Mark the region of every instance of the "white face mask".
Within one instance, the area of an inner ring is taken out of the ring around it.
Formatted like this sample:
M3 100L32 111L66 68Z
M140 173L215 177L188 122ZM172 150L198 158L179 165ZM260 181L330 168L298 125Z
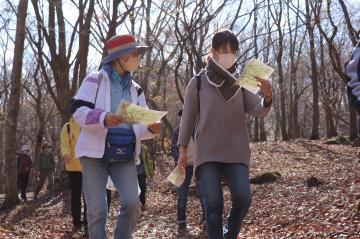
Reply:
M223 67L226 69L227 69L231 68L234 64L236 60L236 54L232 53L221 53L219 54L218 55L218 63Z
M133 57L129 57L129 58L125 63L124 61L123 65L126 71L130 72L134 72L135 71L139 68L140 64L140 58L138 57L131 56Z

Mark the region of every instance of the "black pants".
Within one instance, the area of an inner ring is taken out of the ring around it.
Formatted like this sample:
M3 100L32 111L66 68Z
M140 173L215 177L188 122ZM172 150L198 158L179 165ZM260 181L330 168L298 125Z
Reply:
M108 213L110 211L111 197L111 190L107 189L106 190L107 203L108 209Z
M141 173L143 174L138 174L138 181L140 189L141 190L139 198L142 205L144 205L146 200L146 187L147 189L146 181L146 177L145 173Z
M69 185L69 186L71 193L71 212L73 220L73 224L75 228L81 227L81 205L82 185L82 173L80 172L76 172L68 171ZM83 221L85 225L87 224L86 213L86 206L84 198L83 197L84 209Z
M28 185L29 175L18 175L18 189L21 193L21 200L22 198L25 202L27 199L26 194L26 190Z

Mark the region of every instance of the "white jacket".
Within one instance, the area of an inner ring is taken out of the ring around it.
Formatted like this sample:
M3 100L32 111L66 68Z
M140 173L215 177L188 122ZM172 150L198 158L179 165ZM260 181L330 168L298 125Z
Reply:
M91 73L85 78L78 91L75 97L75 100L82 100L90 103L94 103L97 89L98 91L94 109L84 106L82 106L73 113L73 117L78 124L80 125L81 129L75 148L75 157L79 158L84 156L92 158L102 158L105 148L105 140L108 130L104 125L104 119L107 112L110 112L110 82L107 74L103 69L99 72ZM150 139L156 136L156 135L149 132L146 125L133 125L134 132L136 137L135 158L136 165L140 163L139 157L141 148L141 140ZM143 107L147 107L143 91L139 96L137 91L140 87L136 82L132 81L132 85L130 89L132 103L137 104Z

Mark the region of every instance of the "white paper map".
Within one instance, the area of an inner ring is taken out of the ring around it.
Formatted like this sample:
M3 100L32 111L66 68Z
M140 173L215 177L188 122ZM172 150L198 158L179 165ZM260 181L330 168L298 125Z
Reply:
M121 101L116 112L116 114L122 118L125 122L125 123L136 124L141 124L146 125L155 123L161 120L161 118L165 116L167 113L167 111L157 111L148 109L129 102L127 101L121 100Z
M256 59L251 59L248 64L246 64L243 70L240 75L239 79L237 80L237 84L253 93L257 93L259 89L259 87L257 86L257 82L258 83L254 76L264 79L268 79L274 70L274 69L267 65Z
M179 187L182 185L185 179L185 173L180 170L179 166L176 166L174 169L167 178L167 180L168 180L176 186Z

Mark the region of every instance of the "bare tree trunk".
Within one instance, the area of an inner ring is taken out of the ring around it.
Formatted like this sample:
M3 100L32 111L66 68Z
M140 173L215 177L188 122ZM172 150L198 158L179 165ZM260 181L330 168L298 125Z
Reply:
M315 43L314 28L311 21L312 12L309 0L306 0L306 26L309 38L310 46L310 50L309 48L310 53L311 67L312 89L313 97L313 101L312 124L312 130L310 139L314 140L315 139L319 139L319 122L320 114L319 116L318 93L318 81L317 64L316 62Z
M339 3L342 9L344 16L346 25L348 30L348 34L351 40L353 45L356 45L359 34L359 31L356 31L352 25L350 17L346 6L343 0L339 0Z
M278 70L279 83L280 89L280 104L281 120L280 124L281 128L282 140L286 141L287 139L288 141L287 126L286 112L285 93L285 89L283 71L283 61L282 63L283 55L283 41L284 37L282 29L282 11L283 11L282 7L282 3L283 2L279 1L279 6L272 9L269 5L270 12L273 19L277 28L278 38L278 52L276 58Z
M293 104L294 104L293 107L293 137L295 138L299 138L300 136L299 127L298 106L298 87L297 80L295 77L295 79L293 82L293 91L295 96L297 96L294 101Z
M275 133L274 138L275 136L275 141L279 140L280 136L281 127L280 123L281 119L281 114L279 109L280 109L278 101L276 102L275 100L274 104L275 116L276 121L275 126Z
M260 118L260 141L266 141L267 139L267 135L265 127L265 122L264 118ZM270 52L270 47L268 47L265 49L264 56L264 62L268 63ZM266 36L266 40L265 41L268 46L269 46L272 40L271 38L271 34L268 34L268 36ZM270 33L271 29L271 25L270 20L268 20L266 24L268 25L266 27ZM270 18L270 13L271 12L267 11L267 19L271 19Z
M2 208L11 208L17 205L19 201L17 193L16 163L17 141L16 135L18 118L20 105L21 84L22 70L23 58L25 35L25 27L28 3L28 0L20 0L19 2L17 15L16 36L13 63L13 67L11 75L11 92L7 108L7 122L5 144L5 167L7 179L6 182L6 189L5 200L2 205Z
M4 49L3 58L3 68L2 72L3 76L2 80L3 82L3 88L0 92L0 99L2 104L0 106L0 180L1 182L5 182L6 181L5 170L5 133L6 117L4 113L6 109L6 106L8 101L9 79L7 66L6 62L7 48L7 42ZM1 183L0 194L1 193L5 192L5 191L6 184L5 183Z
M1 182L5 182L6 181L5 172L5 162L4 151L5 147L4 143L5 139L5 123L0 120L0 180ZM1 183L0 191L1 195L5 190L5 186L7 186L3 183Z
M318 27L321 34L325 39L328 45L329 56L331 60L334 70L342 80L346 83L347 81L347 77L343 69L343 65L341 56L341 52L338 49L334 43L334 39L339 31L338 32L338 27L332 17L331 10L331 2L327 1L327 15L330 23L332 27L332 31L330 32L328 27L324 31L321 25L321 20L319 16L317 16L316 21ZM339 0L339 3L343 12L348 32L348 34L353 46L357 45L357 37L359 33L353 27L350 20L349 14L345 4L343 0ZM356 128L357 128L356 119L356 113L350 111L350 124L349 131L350 138L356 137L357 133ZM329 32L332 34L330 36Z
M94 10L94 0L90 0L88 6L83 6L89 2L80 0L79 5L79 12L87 8L87 13L81 12L71 33L68 37L66 36L65 19L63 12L63 0L49 1L48 12L48 28L44 23L43 14L40 7L42 3L37 0L31 0L37 21L38 27L40 29L38 43L30 37L34 44L36 45L39 56L43 58L40 61L42 70L45 77L45 81L49 92L61 116L61 124L65 124L70 119L70 100L77 88L78 84L86 75L88 49L89 45L89 38L91 21ZM79 45L75 59L75 65L72 61L72 52L76 34L78 30ZM44 52L42 42L46 42L49 50L49 58ZM48 70L47 66L50 66L53 74L53 78L47 74ZM73 76L70 80L71 66L74 65L72 70Z
M86 76L87 70L87 61L89 46L89 41L91 30L91 21L94 11L94 0L90 0L89 3L88 10L84 18L83 16L85 11L85 7L83 3L83 0L79 0L79 49L74 70L73 83L71 87L71 96L74 95L78 85L80 85Z
M289 88L290 93L289 98L290 96L289 109L289 115L288 134L290 138L299 138L299 131L298 126L299 128L298 117L298 93L297 74L298 66L301 53L302 47L304 41L304 37L299 44L298 38L299 18L299 0L296 1L295 26L293 26L291 20L293 17L291 14L290 0L287 0L287 20L289 29L293 28L294 30L289 32L289 40L290 48L289 46L290 68L290 90ZM295 49L298 47L298 50Z
M253 27L254 45L254 57L257 58L258 58L258 46L257 42L258 38L257 33L257 0L254 0L254 20ZM254 139L253 137L254 142L259 142L259 118L257 117L255 117L254 128Z
M255 117L254 120L254 134L253 141L255 142L259 142L259 117Z
M146 55L146 68L144 80L141 83L143 84L141 85L146 95L147 94L148 96L149 73L151 69L150 67L151 63L151 50L152 48L151 37L150 33L152 32L150 24L151 14L151 10L152 0L147 0L146 13L146 44L150 46L150 48Z
M320 35L320 73L321 77L320 80L321 94L322 92L321 99L322 105L324 109L325 113L326 131L327 138L328 137L332 137L337 135L337 134L332 114L331 103L333 95L331 91L330 81L331 80L327 78L326 71L325 57L324 50L323 36Z
M264 118L260 118L260 141L266 141L267 139L266 131L265 126L265 122Z
M350 134L349 138L352 142L358 135L357 124L356 114L356 110L352 107L349 105L350 111L349 109L350 113Z

